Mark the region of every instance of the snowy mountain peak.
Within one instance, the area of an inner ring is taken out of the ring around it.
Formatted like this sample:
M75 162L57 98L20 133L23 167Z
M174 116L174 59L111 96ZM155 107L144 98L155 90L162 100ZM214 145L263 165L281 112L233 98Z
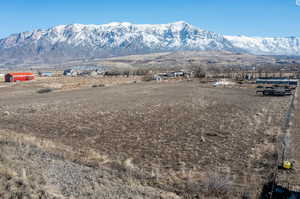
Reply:
M112 22L110 23L102 25L104 26L131 26L132 24L128 22Z
M84 58L106 57L144 53L183 50L210 50L238 52L247 52L257 54L265 54L300 55L300 39L295 37L279 38L270 38L239 36L225 36L198 28L183 21L179 21L167 24L133 24L126 22L114 22L102 25L89 25L79 24L59 25L46 30L35 30L31 32L25 32L11 35L8 37L0 40L0 59L4 62L14 60L23 62L35 60L57 60L64 60Z
M228 42L224 43L224 39L222 36L215 33L202 30L192 26L185 22L181 21L168 24L152 25L148 24L142 25L137 25L126 22L114 22L102 25L88 25L78 24L62 25L56 26L47 30L38 30L31 32L26 32L11 36L0 41L1 48L6 48L21 47L25 45L38 45L42 46L50 44L58 46L67 44L73 46L89 46L96 49L109 48L139 47L146 48L157 51L163 50L182 49L197 49L202 50L209 49L220 50L224 48L232 48Z
M170 25L180 26L184 27L182 26L192 26L190 24L184 21L175 21L177 22L170 23Z
M226 39L230 41L233 45L239 48L244 49L249 52L254 54L273 55L300 55L300 38L294 37L258 37L236 36L225 36Z

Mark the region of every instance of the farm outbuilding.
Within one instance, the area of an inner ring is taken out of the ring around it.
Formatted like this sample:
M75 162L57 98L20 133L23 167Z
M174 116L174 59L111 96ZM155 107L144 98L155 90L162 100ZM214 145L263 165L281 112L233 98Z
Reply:
M278 85L295 86L297 87L298 85L298 80L294 79L282 78L268 78L264 79L258 79L256 80L256 84L265 84Z
M29 81L34 79L34 77L33 73L9 73L5 75L5 82L12 82L25 81Z

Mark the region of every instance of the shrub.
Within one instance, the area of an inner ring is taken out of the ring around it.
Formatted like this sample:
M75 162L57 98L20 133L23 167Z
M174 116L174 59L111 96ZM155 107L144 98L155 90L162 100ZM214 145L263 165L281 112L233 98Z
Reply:
M223 176L216 173L209 173L208 176L206 184L207 192L209 195L218 196L224 196L228 194L230 190L231 186L231 182L229 178L229 176Z
M54 90L51 88L44 88L39 90L38 89L37 93L42 94L51 92Z
M91 86L94 88L99 87L105 87L105 85L103 84L95 84Z
M153 76L151 75L145 75L144 77L143 75L142 81L152 81L153 80Z

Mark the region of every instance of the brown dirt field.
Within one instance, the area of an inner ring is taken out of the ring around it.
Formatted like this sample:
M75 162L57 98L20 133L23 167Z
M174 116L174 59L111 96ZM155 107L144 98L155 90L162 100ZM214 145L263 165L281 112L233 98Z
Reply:
M29 82L13 83L4 83L0 78L0 88L7 88L10 90L11 87L14 87L15 89L19 88L21 89L26 88L26 92L33 89L34 91L38 88L51 88L57 91L74 90L74 89L87 88L98 85L112 86L122 84L137 82L141 81L141 77L137 76L123 77L122 76L110 77L94 76L96 77L88 76L78 76L74 77L68 76L63 76L58 73L51 77L42 77L36 76L34 80Z
M290 120L288 121L287 128L282 136L284 137L284 141L281 141L286 145L280 148L279 152L283 155L282 150L285 149L284 157L281 156L280 161L287 160L293 163L293 170L278 170L277 184L287 188L293 191L300 192L300 153L299 149L300 137L299 133L300 127L300 114L299 91L299 87L295 93L295 97L293 103L291 103L291 111Z
M234 190L240 192L256 191L268 176L269 169L274 165L274 144L281 127L283 118L288 106L289 97L268 97L256 96L254 88L215 88L195 81L189 82L182 81L167 83L142 83L96 88L88 88L41 94L35 93L39 87L31 87L27 84L23 84L0 88L0 128L49 140L70 147L73 152L78 154L78 160L85 150L93 150L97 153L108 157L107 166L111 166L113 161L124 161L133 166L155 175L159 179L159 183L153 185L182 195L186 192L191 193L196 190L204 188L211 172L229 177ZM95 161L92 166L98 165ZM194 184L198 188L192 188Z

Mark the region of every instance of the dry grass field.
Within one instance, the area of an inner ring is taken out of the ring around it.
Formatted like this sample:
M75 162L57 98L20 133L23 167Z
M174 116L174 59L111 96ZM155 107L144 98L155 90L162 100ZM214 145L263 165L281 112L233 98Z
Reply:
M267 180L276 159L275 148L276 139L281 130L284 115L288 107L289 97L264 97L256 95L253 88L235 86L231 87L213 87L207 84L201 84L197 81L184 81L159 83L153 82L144 82L132 83L134 79L118 80L118 85L109 84L103 80L84 80L73 78L66 83L62 80L54 80L47 78L28 83L23 83L0 87L0 130L1 151L5 151L0 157L0 164L4 168L8 161L16 171L9 171L18 178L25 179L29 176L34 177L31 193L37 190L42 190L44 198L58 197L67 198L95 198L101 193L103 198L240 198L245 195L255 199L262 185ZM39 93L39 89L52 87L54 90ZM83 86L78 89L67 85L77 85L80 81ZM112 85L103 87L91 87L96 84Z
M98 59L94 59L82 60L82 59L70 61L58 64L28 64L13 66L23 70L26 68L38 68L45 69L50 68L61 69L70 67L75 66L103 66L107 67L111 69L138 69L142 68L147 69L157 69L180 68L178 69L187 68L196 65L206 66L207 68L216 67L218 68L227 67L239 68L241 66L249 66L257 64L270 64L274 65L277 58L269 56L259 56L248 54L233 53L224 51L180 51L176 52L172 52L156 53L141 55L135 55L118 57Z

